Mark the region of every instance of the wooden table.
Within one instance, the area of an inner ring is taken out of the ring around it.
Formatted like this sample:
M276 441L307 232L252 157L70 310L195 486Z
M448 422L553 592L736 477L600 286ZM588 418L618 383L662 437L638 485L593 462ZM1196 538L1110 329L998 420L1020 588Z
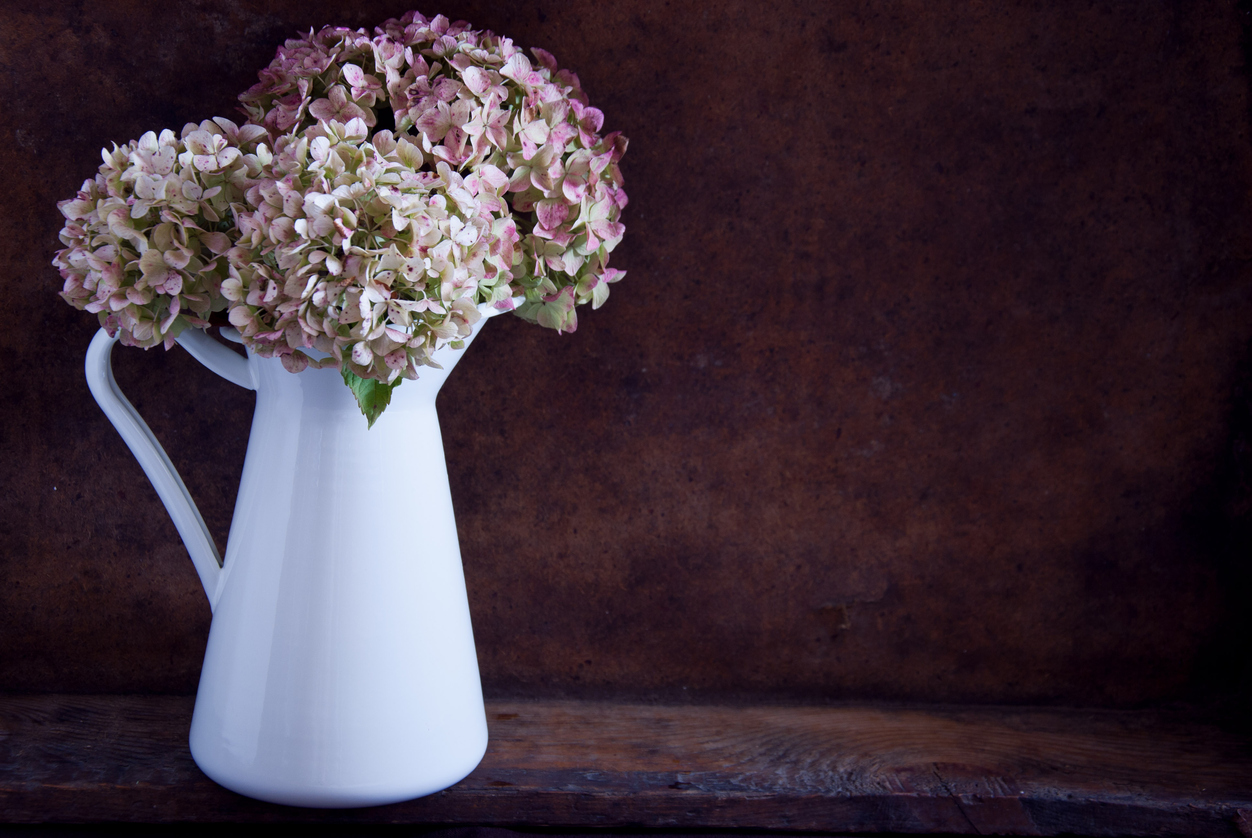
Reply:
M358 810L308 810L265 804L228 792L205 777L193 763L186 744L193 698L181 696L0 695L0 819L9 822L295 822L444 824L574 828L739 829L834 832L945 832L949 833L1252 836L1252 743L1248 736L1180 714L1049 709L879 706L682 706L550 701L489 701L491 743L484 761L465 781L437 795L397 805Z

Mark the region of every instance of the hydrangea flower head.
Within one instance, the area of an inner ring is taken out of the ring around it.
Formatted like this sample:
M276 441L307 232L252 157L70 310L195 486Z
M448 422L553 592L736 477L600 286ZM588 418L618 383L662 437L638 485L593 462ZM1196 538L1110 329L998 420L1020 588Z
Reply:
M619 214L628 202L618 164L628 144L618 132L602 137L603 113L590 105L575 73L559 69L554 56L541 49L532 50L533 62L508 39L438 16L430 19L414 11L378 26L372 38L364 31L329 27L286 43L254 87L240 97L250 118L274 131L304 130L325 119L360 117L367 126L394 125L397 134L419 142L431 165L441 162L468 176L486 165L505 173L510 183L505 198L520 238L517 278L527 297L518 314L542 325L570 332L577 326L573 305L590 302L597 308L608 298L608 286L624 274L608 267L609 255L625 233Z
M145 133L139 140L102 151L103 162L94 178L84 182L76 197L57 204L66 220L59 239L65 246L53 260L64 281L61 297L79 309L97 314L103 327L129 345L148 347L163 344L168 348L181 330L189 325L206 329L209 313L226 308L219 288L228 271L224 255L232 245L231 205L242 200L248 179L260 170L254 147L265 131L254 125L239 126L222 118L185 126L180 137L169 130Z
M366 123L359 117L346 122L317 123L299 135L285 135L245 196L251 209L239 213L240 244L229 252L229 276L221 288L230 305L230 321L259 355L281 357L290 370L299 370L316 361L301 349L314 348L359 377L391 383L400 377L414 378L440 344L465 337L480 316L477 306L481 301L512 308L511 298L522 290L512 284L516 236L501 195L509 183L503 173L490 166L465 179L441 160L433 170L423 168L426 156L412 140L385 130L368 139Z

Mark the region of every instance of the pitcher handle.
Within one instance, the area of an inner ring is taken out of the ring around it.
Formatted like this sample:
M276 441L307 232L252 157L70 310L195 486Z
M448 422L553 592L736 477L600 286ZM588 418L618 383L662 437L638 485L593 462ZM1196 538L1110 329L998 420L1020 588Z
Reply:
M215 607L222 568L222 559L203 519L183 481L150 429L118 387L111 366L111 351L117 339L101 329L92 340L87 353L85 368L89 389L99 405L138 461L168 511L188 551L210 602L211 609ZM197 329L187 329L176 340L194 357L212 371L243 387L257 389L251 369L246 360Z

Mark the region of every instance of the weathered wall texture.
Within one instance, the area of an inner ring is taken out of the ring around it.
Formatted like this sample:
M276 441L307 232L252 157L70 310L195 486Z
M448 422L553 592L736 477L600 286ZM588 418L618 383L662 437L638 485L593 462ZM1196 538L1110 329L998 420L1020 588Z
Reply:
M441 412L484 681L490 694L1021 702L1127 705L1233 691L1247 662L1247 442L1238 420L1252 332L1252 155L1239 17L1232 2L984 5L953 2L726 3L449 3L437 10L553 52L627 136L628 234L614 261L630 275L569 337L504 317L492 322L443 390ZM6 3L0 11L0 170L5 178L0 225L0 340L8 382L0 406L0 690L193 691L210 617L190 562L144 476L86 392L80 363L95 323L55 298L56 203L95 171L100 145L217 114L226 115L284 36L330 23L368 26L406 10L405 2L180 2ZM251 396L201 370L183 353L117 351L118 378L173 454L212 528L225 540L251 412Z

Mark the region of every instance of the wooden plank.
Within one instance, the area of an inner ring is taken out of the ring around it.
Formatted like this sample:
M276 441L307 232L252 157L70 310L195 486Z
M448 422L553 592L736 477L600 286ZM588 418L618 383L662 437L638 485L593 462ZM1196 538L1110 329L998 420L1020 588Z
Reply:
M198 772L185 745L192 704L190 697L33 695L0 697L0 820L11 822L217 822L221 821L476 824L570 827L737 828L838 832L877 831L1044 835L1066 832L1093 835L1170 834L1238 836L1252 809L1252 742L1213 726L1154 714L1055 710L856 707L651 706L614 703L490 701L491 746L479 769L454 788L421 800L363 810L304 810L259 803L224 790Z

